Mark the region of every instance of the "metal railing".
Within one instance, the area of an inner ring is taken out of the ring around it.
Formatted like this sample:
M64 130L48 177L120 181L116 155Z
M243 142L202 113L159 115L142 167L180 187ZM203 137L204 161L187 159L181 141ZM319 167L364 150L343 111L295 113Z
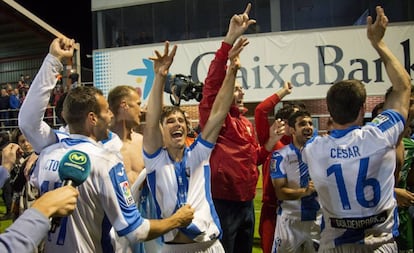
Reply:
M4 110L0 110L0 131L10 131L14 129L18 128L18 115L20 111L20 109L6 109ZM46 111L43 120L49 124L52 128L56 129L63 125L58 118L56 113L55 106L49 106Z

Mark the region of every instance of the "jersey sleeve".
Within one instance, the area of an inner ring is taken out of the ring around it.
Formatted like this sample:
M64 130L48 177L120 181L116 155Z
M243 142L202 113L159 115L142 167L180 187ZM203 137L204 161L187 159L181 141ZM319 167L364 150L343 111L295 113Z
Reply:
M144 240L147 236L149 232L149 221L144 219L138 210L131 191L125 169L122 163L116 163L107 174L101 170L102 174L97 177L94 183L99 185L102 192L100 195L102 205L109 220L119 236L126 236L134 242Z
M62 69L63 67L59 60L49 53L44 60L43 63L31 85L27 95L21 107L18 118L18 123L19 127L27 139L33 147L36 153L40 153L41 150L46 147L57 142L56 136L52 128L47 123L43 121L44 115L47 108L51 92L55 86L57 81L57 77Z
M278 151L274 151L271 156L270 165L270 175L272 179L282 178L286 178L287 177L285 169L286 159L284 158L282 153Z
M402 132L404 128L405 122L405 121L401 114L400 114L395 111L391 110L387 110L381 113L370 122L369 125L377 127L384 135L385 139L388 143L388 145L392 146L396 144L399 138L399 136Z

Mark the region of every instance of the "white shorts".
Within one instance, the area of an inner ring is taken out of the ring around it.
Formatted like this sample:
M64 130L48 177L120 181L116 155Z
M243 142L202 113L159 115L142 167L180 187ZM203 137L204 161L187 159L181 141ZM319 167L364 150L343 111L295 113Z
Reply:
M297 219L289 219L289 217L285 216L278 215L276 224L274 240L272 250L272 252L287 252L291 253L302 252L311 253L316 252L315 247L319 246L320 233L321 215L319 215L315 221L301 221Z

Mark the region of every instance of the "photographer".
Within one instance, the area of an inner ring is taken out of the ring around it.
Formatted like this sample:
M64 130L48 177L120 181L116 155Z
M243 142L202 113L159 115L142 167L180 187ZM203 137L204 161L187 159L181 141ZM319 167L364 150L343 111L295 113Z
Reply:
M13 167L17 157L17 152L21 153L22 151L19 145L18 145L14 143L8 143L2 150L2 162L0 168L0 187L3 187L5 182L10 176L10 172Z

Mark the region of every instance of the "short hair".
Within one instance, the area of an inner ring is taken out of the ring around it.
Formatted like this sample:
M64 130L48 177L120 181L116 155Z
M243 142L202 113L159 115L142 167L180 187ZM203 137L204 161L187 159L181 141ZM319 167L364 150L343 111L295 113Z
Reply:
M14 129L11 133L11 142L14 143L18 144L18 140L21 135L23 135L23 134L19 128Z
M178 106L164 106L161 113L160 119L160 123L162 124L165 118L174 113L178 112L182 114L185 120L187 127L189 122L186 116L185 115L185 111L183 110Z
M287 103L283 105L283 107L278 110L275 115L275 119L277 119L288 120L291 114L296 110L305 110L306 108L304 104L302 103Z
M288 123L289 127L294 128L295 128L295 125L297 118L302 117L307 117L311 118L311 114L307 111L302 109L294 112L290 115L288 119Z
M364 84L358 80L344 80L336 83L330 87L327 93L327 98L326 96L328 110L332 118L336 123L341 124L346 124L352 122L356 120L359 114L361 108L364 104L366 100L366 92Z
M109 107L113 114L116 116L118 112L121 101L123 99L131 94L131 92L136 92L135 88L131 86L125 85L119 85L121 86L117 86L111 90L110 91L108 95L108 99Z
M67 95L64 101L63 106L63 110L64 118L67 124L80 127L84 122L90 112L93 112L98 115L100 114L100 105L98 104L97 95L103 96L102 91L95 87L91 86L79 86L70 90Z

